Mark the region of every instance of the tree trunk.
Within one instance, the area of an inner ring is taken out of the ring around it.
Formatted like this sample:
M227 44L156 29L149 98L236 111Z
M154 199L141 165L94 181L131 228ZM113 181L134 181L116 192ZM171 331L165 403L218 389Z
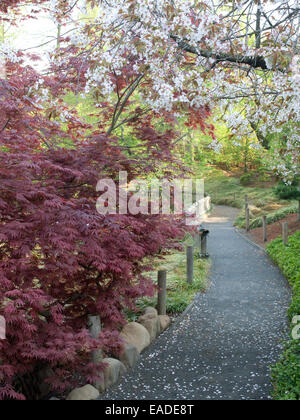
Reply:
M101 331L101 323L100 316L89 316L89 328L90 334L93 339L98 339ZM92 353L92 361L96 364L98 364L103 359L102 350L100 349Z
M261 45L261 19L262 13L261 9L262 5L261 4L261 0L258 0L257 4L257 8L256 25L256 30L255 34L256 40L256 49L260 49Z

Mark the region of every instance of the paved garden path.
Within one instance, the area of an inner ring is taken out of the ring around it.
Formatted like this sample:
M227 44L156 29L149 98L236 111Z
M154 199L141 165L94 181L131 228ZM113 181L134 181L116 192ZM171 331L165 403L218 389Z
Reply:
M277 360L281 351L281 343L285 336L287 329L286 314L290 298L290 292L287 282L276 267L272 264L266 255L235 232L232 222L236 214L235 210L220 206L208 220L206 224L211 232L209 239L209 251L213 260L213 266L211 274L211 286L208 292L197 297L194 305L181 321L165 332L142 356L141 363L122 380L121 384L110 390L102 398L120 400L124 399L201 400L214 399L240 400L244 399L258 400L270 398L271 387L268 367Z

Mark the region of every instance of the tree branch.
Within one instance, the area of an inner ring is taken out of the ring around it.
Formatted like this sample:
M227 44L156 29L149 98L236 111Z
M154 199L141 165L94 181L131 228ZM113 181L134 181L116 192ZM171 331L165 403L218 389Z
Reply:
M3 132L5 130L8 125L10 121L10 119L8 119L1 130L0 131L1 132Z
M181 39L175 35L171 35L172 39L177 42L178 47L184 51L188 52L195 55L214 59L220 62L224 61L233 63L242 64L246 64L253 68L259 68L263 70L268 70L268 66L263 56L248 56L234 55L223 53L216 53L212 51L202 50L204 49L198 49L190 45L185 41Z
M256 35L255 33L256 41L256 49L260 49L261 45L261 17L262 13L261 9L262 5L261 4L261 0L258 0L257 9L256 26Z
M125 91L122 95L118 101L113 118L112 124L107 132L107 135L109 135L116 129L116 125L127 103L131 96L139 85L141 81L144 77L144 74L140 74L134 81ZM127 93L122 103L121 104L121 99L124 97L125 93L126 91ZM117 111L117 110L120 105L119 111Z

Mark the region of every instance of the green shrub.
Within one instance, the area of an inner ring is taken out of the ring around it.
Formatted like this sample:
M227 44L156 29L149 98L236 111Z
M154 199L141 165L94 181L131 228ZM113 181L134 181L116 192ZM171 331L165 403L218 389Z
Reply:
M253 180L253 175L251 174L245 174L240 177L240 184L244 186L249 186Z
M204 169L195 167L194 171L196 179L203 178L205 179L205 190L207 194L211 196L213 203L217 205L227 205L233 207L243 209L245 204L245 195L248 195L250 203L256 203L259 199L262 204L258 206L259 208L269 204L278 203L278 199L275 195L273 187L261 187L259 183L252 182L250 186L243 187L240 183L240 179L234 176L228 176L222 171L212 168L207 167ZM283 202L282 205L289 205L289 202Z
M285 350L280 361L272 368L272 377L274 385L274 399L279 400L300 400L300 340L294 340L292 339L285 344ZM290 237L288 246L284 246L281 238L276 239L267 246L267 250L272 260L278 264L289 281L293 289L293 299L288 314L290 322L293 317L300 314L300 230L297 233Z
M293 340L286 344L286 348L280 361L277 365L273 367L272 371L272 375L274 382L274 399L279 400L300 400L300 347L299 340Z
M300 200L300 193L299 184L297 180L296 180L290 185L285 184L282 180L279 182L275 189L275 193L277 197L281 199L285 199Z
M261 173L258 177L258 182L270 182L272 179L272 177L267 173Z
M261 208L265 207L268 203L264 200L262 199L260 199L256 201L255 204L256 207Z

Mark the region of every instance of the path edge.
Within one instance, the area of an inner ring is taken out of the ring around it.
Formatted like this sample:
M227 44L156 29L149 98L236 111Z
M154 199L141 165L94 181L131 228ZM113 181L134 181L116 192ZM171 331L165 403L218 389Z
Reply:
M256 243L250 239L246 236L245 235L243 231L235 227L234 226L234 231L241 237L246 241L255 247L264 252L264 254L268 255L266 249Z

